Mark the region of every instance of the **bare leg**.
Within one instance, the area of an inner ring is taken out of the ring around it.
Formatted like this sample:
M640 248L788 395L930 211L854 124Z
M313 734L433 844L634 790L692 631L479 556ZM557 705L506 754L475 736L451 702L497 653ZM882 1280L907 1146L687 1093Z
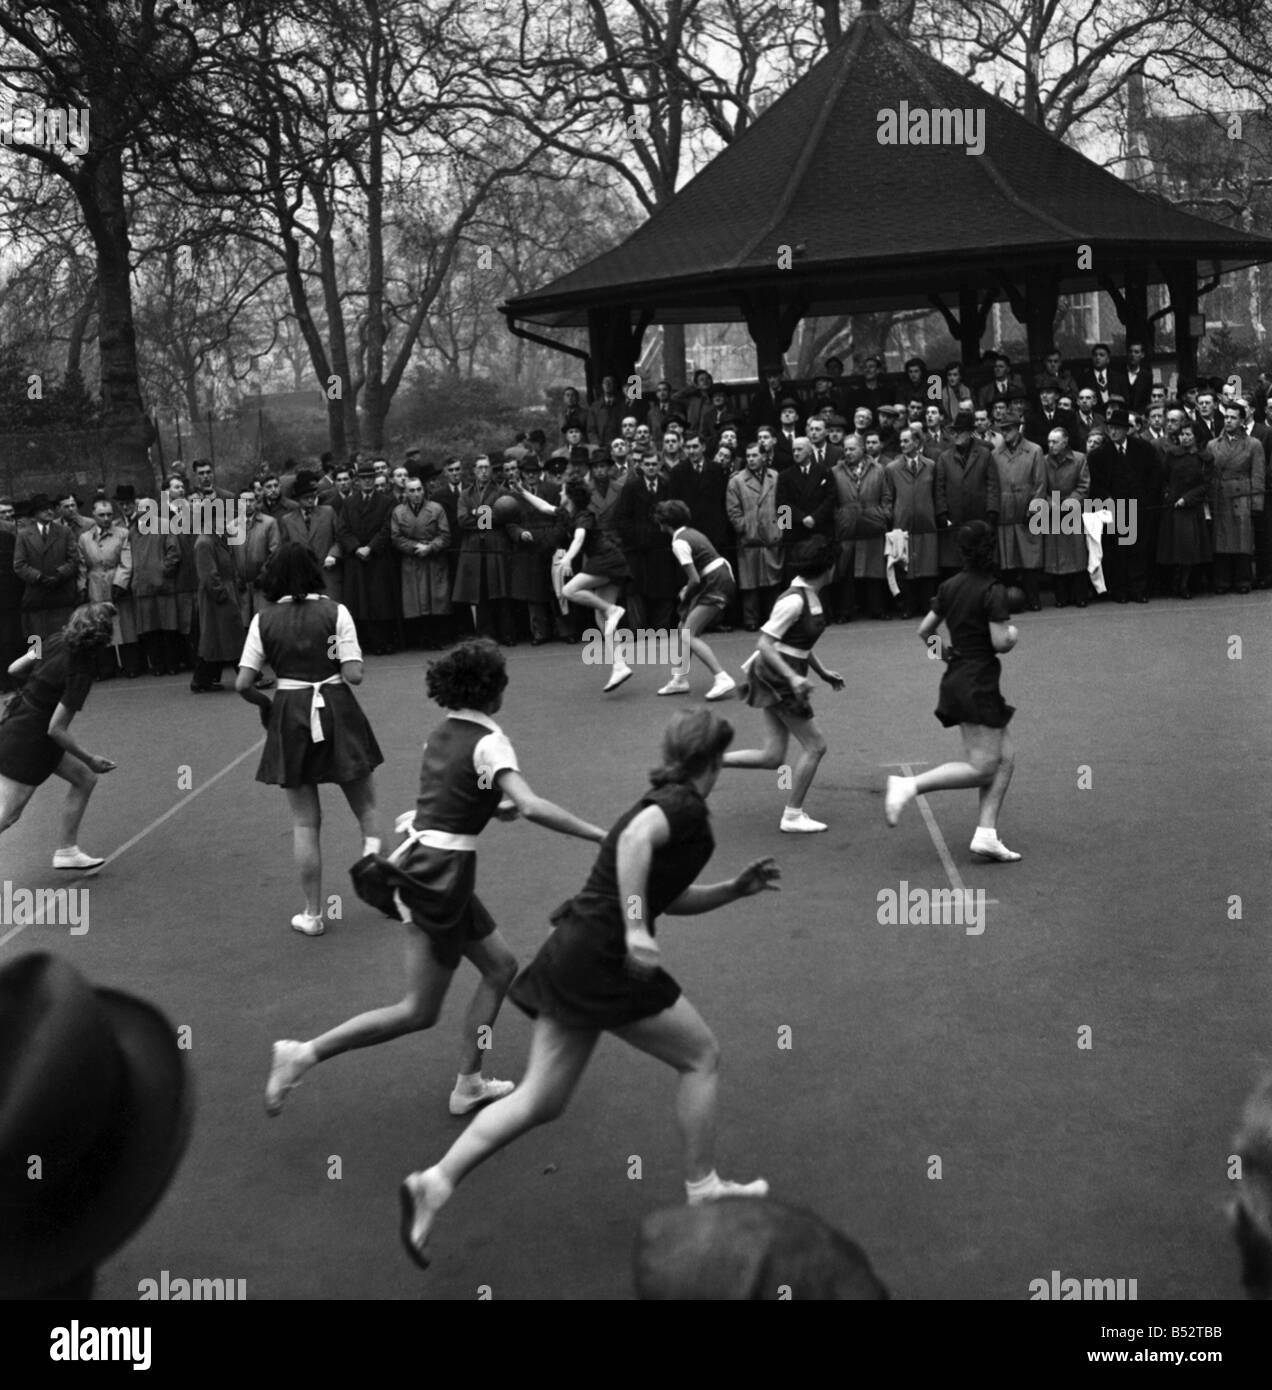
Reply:
M318 791L315 785L303 785L297 788L285 788L293 820L294 860L300 876L302 889L306 900L306 913L311 917L321 917L323 913L322 884L322 861L320 840L322 815Z
M492 1029L504 999L517 973L518 962L503 937L496 931L484 939L472 943L465 949L465 955L480 971L480 980L465 1014L461 1042L460 1075L469 1075L480 1072L489 1047L484 1030Z
M454 972L436 963L424 932L408 922L405 926L407 993L399 1003L359 1014L308 1042L280 1041L274 1044L271 1072L266 1091L266 1110L272 1117L280 1113L287 1094L311 1066L345 1051L366 1047L429 1028L435 1022Z
M345 1051L374 1045L411 1033L428 1029L435 1023L454 973L437 963L432 954L426 934L413 925L405 924L407 992L399 1003L365 1012L352 1018L314 1039L308 1045L316 1063Z
M563 595L570 603L594 609L607 616L615 606L613 602L614 587L597 576L589 575L584 573L573 576L563 587Z
M929 791L970 788L986 788L991 784L997 768L999 742L1003 731L969 724L961 725L965 749L966 761L946 763L914 777L914 794L925 794Z
M688 629L690 635L688 644L691 652L699 658L714 675L719 675L723 668L710 647L699 635L714 625L721 615L721 610L710 606L702 605L692 609L685 620L684 627ZM690 666L690 661L686 658L682 665L674 669L676 674L687 676Z
M677 1121L681 1136L686 1181L697 1182L714 1172L715 1121L718 1081L719 1048L713 1034L691 1003L682 995L671 1008L660 1014L612 1031L632 1046L672 1066L680 1075L676 1106Z
M801 752L794 766L792 786L788 807L802 808L820 763L827 750L826 741L815 721L785 714L781 716L800 744Z
M373 840L379 843L381 836L381 828L375 797L374 774L370 773L364 777L352 782L341 785L341 790L351 810L356 818L365 841Z
M725 767L757 769L777 769L783 765L789 741L789 731L786 725L773 709L764 709L763 713L767 728L766 744L760 749L730 750L724 754L723 763Z
M409 1175L402 1186L403 1220L402 1235L415 1262L427 1264L425 1248L434 1220L460 1181L483 1161L528 1130L558 1117L564 1110L600 1036L596 1031L565 1028L544 1016L535 1022L526 1074L515 1091L482 1110L434 1167Z
M0 775L0 834L17 823L36 788Z
M994 773L992 782L980 792L980 814L978 824L981 828L996 830L998 816L1014 771L1014 747L1005 728L1001 737L998 765Z
M77 845L80 826L93 790L99 777L81 761L65 753L55 770L55 775L70 784L61 819L61 848L69 849Z

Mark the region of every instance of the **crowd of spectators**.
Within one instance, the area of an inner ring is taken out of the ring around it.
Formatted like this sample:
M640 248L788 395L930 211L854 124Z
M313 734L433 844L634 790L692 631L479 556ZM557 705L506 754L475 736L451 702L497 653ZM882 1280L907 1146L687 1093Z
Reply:
M685 391L664 382L633 400L607 375L592 402L567 387L558 419L474 458L425 461L413 450L397 465L371 455L265 468L237 494L219 487L210 461L173 466L159 505L168 509L168 531L145 525L132 488L99 493L84 516L77 496L0 499L0 671L34 637L56 632L79 600L114 600L120 612L115 645L104 654L101 678L190 671L196 693L220 688L220 669L237 661L244 630L263 603L263 567L285 538L307 545L323 566L330 593L349 607L367 652L438 648L474 631L505 644L579 641L590 615L561 600L561 560L582 507L625 563L623 602L633 628L673 627L682 574L653 509L664 500L684 501L692 523L733 566L739 594L722 627L757 628L803 550L832 541L839 557L836 583L822 596L833 622L913 617L927 608L938 581L958 568L957 528L979 518L997 528L1000 568L1036 611L1049 591L1057 607L1086 607L1094 596L1092 551L1078 514L1102 506L1131 522L1123 535L1104 535L1100 571L1108 602L1148 602L1156 595L1243 592L1272 585L1272 513L1264 505L1272 437L1272 402L1263 383L1246 399L1235 380L1178 381L1170 393L1134 340L1120 366L1103 343L1075 373L1054 349L1031 371L992 351L972 374L956 363L937 370L912 357L895 378L872 356L850 377L834 357L811 383L796 384L774 370L755 388L729 388L699 370ZM237 507L241 531L208 522L216 502Z

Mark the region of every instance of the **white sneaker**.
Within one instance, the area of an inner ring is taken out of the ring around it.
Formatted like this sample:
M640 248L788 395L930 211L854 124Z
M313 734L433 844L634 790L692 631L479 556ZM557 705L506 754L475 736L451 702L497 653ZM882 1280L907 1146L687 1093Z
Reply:
M474 1110L511 1093L515 1088L516 1082L490 1079L483 1077L481 1090L476 1092L461 1091L458 1087L452 1091L449 1100L449 1111L452 1116L462 1116L470 1113Z
M887 779L885 799L885 819L888 827L895 827L898 822L900 813L911 798L912 794L909 789L911 783L909 778L891 775Z
M312 916L303 912L292 916L291 925L294 930L311 937L321 936L324 932L325 924L322 915Z
M631 678L634 673L632 669L624 663L616 663L612 669L611 677L604 687L604 693L609 693L616 689L626 681Z
M739 1183L720 1179L714 1186L704 1191L700 1191L687 1196L687 1203L694 1206L728 1197L741 1197L764 1198L769 1194L769 1186L766 1180L759 1179L749 1183Z
M611 640L627 610L620 606L613 608L604 621L603 634L605 640Z
M715 679L705 698L709 701L714 701L726 698L736 690L736 681L726 672L721 672Z
M970 852L1001 862L1016 862L1022 860L1022 855L1007 848L998 837L996 831L978 828L970 844Z
M298 1079L305 1069L301 1060L301 1054L304 1044L293 1040L284 1040L273 1043L271 1071L267 1085L265 1103L267 1114L275 1118L281 1111L288 1092L298 1084Z
M691 688L690 683L686 677L674 676L656 692L660 696L666 696L689 692Z
M784 811L780 826L780 830L784 833L811 833L822 832L828 830L828 825L813 819L802 811L793 816Z
M101 866L105 861L103 857L92 856L80 850L77 845L56 850L53 856L52 867L58 870L85 870Z

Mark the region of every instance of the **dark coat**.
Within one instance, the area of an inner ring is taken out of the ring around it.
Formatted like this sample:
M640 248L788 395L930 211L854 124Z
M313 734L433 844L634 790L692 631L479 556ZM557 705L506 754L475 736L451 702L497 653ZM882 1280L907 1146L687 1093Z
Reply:
M541 512L526 501L519 499L520 520L509 528L511 551L508 567L509 596L515 600L546 604L551 603L554 598L551 580L551 556L562 543L563 529L561 520ZM527 491L533 486L536 495L557 508L561 501L561 487L551 480L525 484ZM530 542L522 541L522 534L528 532L532 538Z
M355 620L390 621L395 619L400 599L397 553L392 547L390 529L394 503L391 493L372 492L365 496L359 492L347 499L339 515L337 534L344 557L342 600ZM356 554L357 549L370 548L370 554L365 560Z
M958 531L964 525L975 520L984 520L996 526L1000 509L1000 492L998 472L989 445L973 436L965 455L956 443L948 445L937 458L934 485L935 507L938 529L938 560L941 568L958 569L962 562L958 546Z
M26 584L13 570L17 539L17 527L11 523L0 523L0 613L19 611Z
M308 523L298 507L289 512L280 513L275 516L278 526L280 543L292 542L305 545L322 566L328 556L340 557L341 551L337 536L337 513L330 507L319 505L313 509Z
M62 523L55 521L49 523L47 536L41 537L38 526L33 522L17 531L12 570L25 585L20 607L25 612L69 609L75 606L78 562L78 534Z
M818 536L833 536L836 493L829 471L812 463L806 477L800 467L792 466L779 474L776 497L779 525L783 526L788 544ZM812 516L814 523L812 529L803 525L804 516Z
M651 494L644 478L637 475L621 488L614 512L614 524L632 579L632 587L638 594L655 599L674 597L683 585L683 574L671 550L669 535L658 527L653 515L656 504L669 499L668 485L660 479L656 482L656 491Z
M1083 371L1079 380L1079 389L1089 389L1095 392L1097 401L1097 409L1107 405L1110 398L1116 396L1129 403L1130 386L1123 372L1109 364L1106 374L1106 385L1102 390L1098 383L1094 367L1090 366Z
M1208 562L1212 557L1212 547L1204 516L1204 505L1210 494L1212 466L1210 460L1192 450L1185 451L1181 445L1169 445L1163 452L1165 474L1163 490L1164 510L1159 528L1157 560L1162 564L1190 566Z
M600 396L587 408L586 417L587 440L591 443L606 447L621 434L621 422L625 415L634 414L621 394L608 403Z
M199 641L198 652L200 659L211 662L237 663L243 648L245 636L241 615L233 557L226 539L219 535L202 535L194 539L194 561L198 584Z
M712 462L705 462L699 475L690 462L681 462L672 468L668 482L668 499L683 501L690 508L691 518L690 525L701 532L721 553L732 548L733 540L727 517L726 498L729 479L721 466Z
M492 519L484 509L491 507L503 491L502 485L492 477L483 488L475 484L462 491L457 508L458 525L462 537L452 600L457 603L477 604L485 599L502 599L508 596L508 565L511 547L506 527L495 526Z

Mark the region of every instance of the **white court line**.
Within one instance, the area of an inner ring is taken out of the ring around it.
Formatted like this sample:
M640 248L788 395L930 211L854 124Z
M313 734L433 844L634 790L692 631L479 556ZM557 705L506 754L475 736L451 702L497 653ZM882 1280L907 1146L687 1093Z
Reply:
M263 746L265 739L263 735L259 740L218 771L204 783L191 791L178 802L107 856L102 864L80 876L80 880L94 877L181 810L193 800L220 780ZM4 946L30 924L24 924L13 929L0 939L0 949Z
M923 817L931 838L943 865L952 888L963 895L967 891L925 795L916 794L915 801ZM882 765L888 767L900 767L903 776L913 776L913 767L927 765L922 763L892 763ZM998 905L999 899L985 899L986 904Z
M965 886L949 851L939 827L924 795L916 794L915 799L948 877L952 888L961 894L965 893ZM900 764L903 776L913 777L912 764Z

